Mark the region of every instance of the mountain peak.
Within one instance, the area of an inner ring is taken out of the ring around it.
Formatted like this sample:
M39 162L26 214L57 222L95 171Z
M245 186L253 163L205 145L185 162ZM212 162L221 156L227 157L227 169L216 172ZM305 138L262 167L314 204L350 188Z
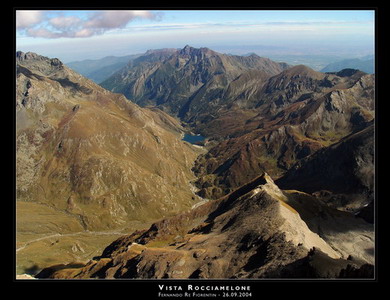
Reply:
M180 55L195 55L193 54L199 55L197 54L205 55L215 53L215 52L208 48L207 47L195 48L188 45L187 45L182 49L180 51Z
M143 55L158 54L171 54L177 52L177 49L175 48L162 48L160 49L150 49L146 51Z
M185 54L187 55L191 53L195 48L192 47L188 45L187 45L182 49L180 50L180 54Z
M50 63L53 66L57 66L59 67L63 65L63 63L57 58L50 58L37 54L33 52L29 52L25 53L21 51L17 51L16 54L16 58L17 62L34 62L41 61Z
M64 74L68 72L63 63L57 58L50 58L36 54L37 53L29 52L25 53L21 51L16 51L16 62L19 67L27 67L31 71L37 72L37 74L42 75L49 76L47 75L53 74L57 72L66 72L60 76L65 78Z
M17 61L34 60L45 60L49 59L49 58L39 55L33 52L28 52L26 53L21 51L17 51L16 54L16 59Z
M256 189L254 189L255 194L261 191L264 191L270 195L277 198L277 199L281 199L286 200L286 197L276 184L274 182L270 176L265 172L259 177L258 177L257 181L259 184Z
M363 72L357 69L347 68L345 68L340 71L335 73L337 76L342 77L349 77L354 75L360 72L360 73L364 73Z
M271 177L265 172L263 174L258 177L256 181L258 184L258 186L260 186L268 184L275 184Z
M286 75L289 77L297 77L302 76L309 77L311 78L320 80L321 79L325 76L323 73L319 72L316 71L307 66L303 65L296 65L282 72L281 75Z

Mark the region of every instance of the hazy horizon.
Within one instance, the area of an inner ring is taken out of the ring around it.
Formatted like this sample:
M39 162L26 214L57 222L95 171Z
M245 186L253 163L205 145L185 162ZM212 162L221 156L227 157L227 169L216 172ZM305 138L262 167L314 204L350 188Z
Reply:
M98 59L108 56L122 56L143 53L150 49L173 48L183 48L186 44L196 47L207 47L219 52L235 54L245 54L251 52L264 56L281 55L333 55L340 58L365 56L374 54L374 22L375 12L371 10L276 10L184 10L170 11L112 10L86 11L68 10L58 11L42 10L38 11L28 10L16 10L16 49L25 52L31 51L49 57L57 57L65 63L88 59Z

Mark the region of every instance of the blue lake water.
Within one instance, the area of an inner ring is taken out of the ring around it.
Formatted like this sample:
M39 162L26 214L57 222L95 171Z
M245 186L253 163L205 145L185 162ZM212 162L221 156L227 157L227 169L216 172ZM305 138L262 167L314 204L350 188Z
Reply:
M186 133L183 138L182 140L183 140L190 143L195 144L197 142L199 142L205 140L205 139L206 138L201 135L196 135L188 134Z

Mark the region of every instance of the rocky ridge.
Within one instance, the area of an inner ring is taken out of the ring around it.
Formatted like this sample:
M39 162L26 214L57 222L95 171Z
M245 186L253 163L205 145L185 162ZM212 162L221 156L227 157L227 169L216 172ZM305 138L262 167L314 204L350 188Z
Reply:
M62 278L248 278L281 278L285 277L306 278L334 278L351 276L351 270L361 270L361 277L372 277L372 259L363 255L364 251L370 242L355 245L354 249L346 247L346 242L336 238L325 215L332 214L337 222L367 229L370 225L341 212L334 214L335 210L324 205L304 193L280 190L268 175L264 174L225 197L202 205L190 212L157 222L151 226L149 230L136 232L131 235L122 237L115 241L104 250L101 256L95 258L82 267L71 268L64 265L43 270L37 277ZM323 211L319 228L308 226L304 220L308 221L318 215L319 211ZM308 210L306 205L302 205L302 201L315 203ZM352 240L364 235L362 232L356 232ZM349 251L354 251L351 257Z

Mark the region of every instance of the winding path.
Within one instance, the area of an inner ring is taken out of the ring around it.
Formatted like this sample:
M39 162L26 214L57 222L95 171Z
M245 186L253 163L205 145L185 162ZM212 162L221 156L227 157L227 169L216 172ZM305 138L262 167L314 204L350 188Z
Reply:
M91 231L85 230L87 231L75 232L77 233L62 234L58 233L46 236L28 241L22 246L16 249L16 252L22 250L31 244L36 242L55 237L62 237L75 236L84 234L99 235L125 235L127 234L123 232L113 231Z

